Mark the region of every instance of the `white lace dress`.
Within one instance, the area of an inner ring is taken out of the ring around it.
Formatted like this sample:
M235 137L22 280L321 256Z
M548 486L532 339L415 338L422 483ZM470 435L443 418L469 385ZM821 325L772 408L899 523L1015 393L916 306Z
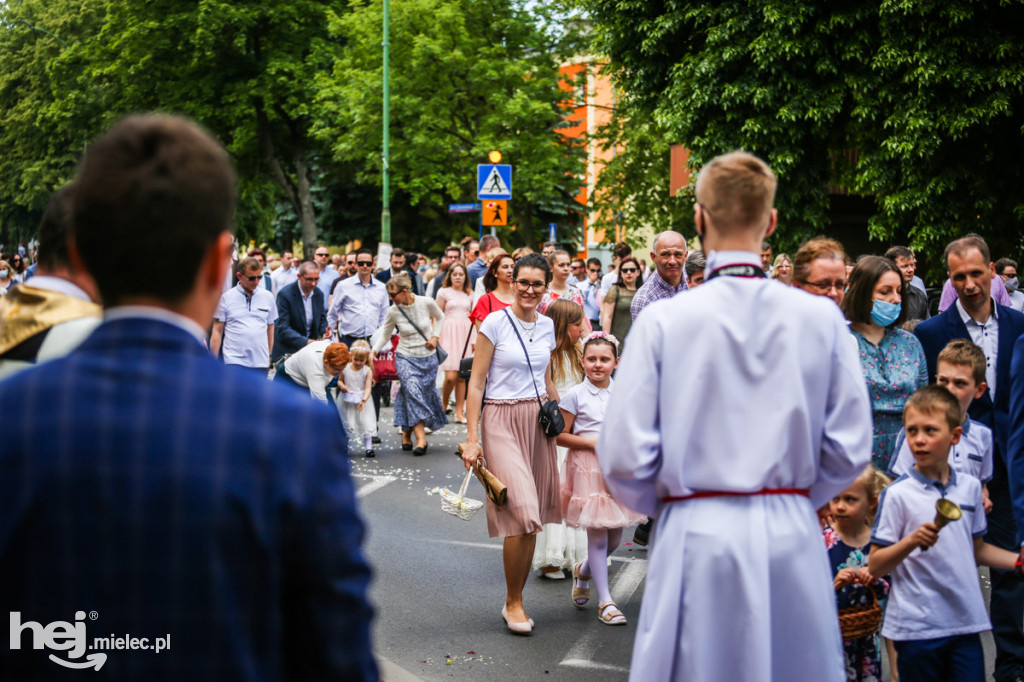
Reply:
M569 527L563 522L556 524L545 524L541 532L537 534L535 551L532 564L534 570L538 571L545 566L554 566L571 571L574 564L585 560L587 556L587 535L585 529ZM571 388L581 382L584 376L570 376L568 371L564 375L570 377L562 382L555 382L560 398ZM557 447L557 461L560 480L564 478L566 461L568 450L562 447Z

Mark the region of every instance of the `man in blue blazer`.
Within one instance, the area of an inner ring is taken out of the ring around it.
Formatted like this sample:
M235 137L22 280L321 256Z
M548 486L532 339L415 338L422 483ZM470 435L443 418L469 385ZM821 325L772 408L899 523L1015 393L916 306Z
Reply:
M934 381L938 354L949 341L962 338L971 340L982 348L988 361L986 376L988 391L972 403L969 411L970 417L989 426L994 431L995 449L993 477L988 486L993 509L988 518L987 541L1003 548L1019 551L1007 470L1012 461L1012 450L1007 448L1010 435L1011 364L1018 339L1024 337L1024 315L1008 307L995 304L991 296L991 281L995 274L987 243L978 235L970 235L948 244L944 254L948 275L957 294L957 301L942 313L919 324L914 332L923 345L930 377ZM1024 635L1021 628L1021 619L1024 612L1024 583L1011 573L992 570L991 616L997 652L994 677L997 681L1014 680L1024 675Z
M231 225L235 204L234 175L224 149L194 124L168 115L126 118L89 146L77 176L72 205L72 256L94 274L106 319L82 345L66 357L29 369L0 385L4 437L0 439L0 603L11 621L11 644L0 647L0 677L11 680L63 680L84 673L63 668L103 668L102 680L274 680L378 680L370 638L372 611L366 596L371 571L361 549L364 533L347 464L346 441L335 411L296 391L214 360L203 342L220 294L231 247ZM176 267L154 277L144 253L175 253Z
M300 265L297 280L281 289L277 297L278 318L275 327L275 335L272 362L286 354L291 354L299 351L309 343L323 338L327 327L327 316L323 293L317 286L320 274L319 268L313 263L307 261ZM305 305L307 301L311 303L309 314Z

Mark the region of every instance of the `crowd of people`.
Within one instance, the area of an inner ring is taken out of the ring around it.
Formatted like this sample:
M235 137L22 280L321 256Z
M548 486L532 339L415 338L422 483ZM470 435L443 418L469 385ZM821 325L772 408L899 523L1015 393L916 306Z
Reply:
M775 175L762 161L742 151L714 159L698 173L694 218L700 250L671 229L655 236L647 259L616 243L610 268L549 243L507 251L492 234L450 245L438 259L400 249L338 253L319 245L308 260L251 249L241 254L229 231L235 201L233 172L221 146L192 123L172 116L127 118L90 146L75 182L54 194L42 220L35 264L21 248L0 262L0 410L10 431L1 444L0 527L3 602L44 622L101 599L114 631L181 631L173 672L180 679L197 661L239 678L256 659L287 677L374 679L363 533L345 456L350 446L376 457L382 406L390 401L404 451L426 455L429 435L452 422L467 433L461 449L466 470L485 464L508 488L507 503L486 502L487 532L502 539L505 594L500 613L511 633L530 636L536 625L526 606L530 575L564 581L574 607L593 609L604 626L628 625L610 590L607 561L632 526L634 544L649 547L649 570L631 664L631 680L882 680L883 663L905 680L1012 680L1024 678L1024 590L1019 561L1024 514L1024 306L1013 259L994 259L983 237L970 233L947 244L943 257L948 277L929 298L912 250L900 245L852 259L838 241L819 236L790 254L773 252ZM132 254L157 248L185 255L175 274L155 279ZM0 651L0 664L32 680L44 664L23 650ZM134 657L118 679L169 678L157 659ZM996 647L995 669L986 672L979 633L992 628ZM80 569L67 590L42 589L69 576L54 549ZM984 603L975 565L991 567L991 606ZM119 601L111 585L127 581L141 592Z

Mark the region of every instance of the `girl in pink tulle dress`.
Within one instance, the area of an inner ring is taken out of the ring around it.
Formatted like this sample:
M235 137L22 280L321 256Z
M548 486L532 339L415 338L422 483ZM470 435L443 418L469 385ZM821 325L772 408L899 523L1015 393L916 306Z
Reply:
M573 566L572 604L583 609L589 601L591 579L598 594L598 619L606 625L625 625L627 620L611 598L608 577L607 558L620 544L623 529L646 520L643 516L621 505L612 498L605 484L595 450L598 435L603 422L612 384L611 376L618 364L618 340L604 332L595 332L585 340L583 354L584 382L570 389L559 403L566 429L557 437L557 444L568 448L562 492L562 508L565 521L570 526L586 528L588 538L588 559Z

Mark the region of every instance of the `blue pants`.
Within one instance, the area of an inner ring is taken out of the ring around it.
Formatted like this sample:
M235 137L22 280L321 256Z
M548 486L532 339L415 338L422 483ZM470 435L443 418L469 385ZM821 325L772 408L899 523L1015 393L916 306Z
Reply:
M901 680L919 682L985 682L984 656L980 635L972 634L922 640L894 641L897 654L897 665Z

